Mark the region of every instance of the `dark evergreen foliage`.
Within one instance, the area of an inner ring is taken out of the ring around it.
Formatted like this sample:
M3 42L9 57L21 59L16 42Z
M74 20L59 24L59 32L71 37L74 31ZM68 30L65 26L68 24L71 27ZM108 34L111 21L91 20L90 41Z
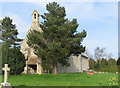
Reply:
M28 37L28 42L27 42L30 47L34 48L35 52L36 55L42 59L42 63L44 68L45 66L43 65L47 64L47 66L51 67L51 69L55 70L58 64L59 63L63 64L61 65L69 66L69 63L67 62L68 58L71 54L77 55L80 54L85 51L85 48L81 43L86 36L86 32L84 29L80 34L77 30L78 25L77 20L78 19L74 19L71 21L64 17L66 16L65 9L64 7L60 7L56 2L54 2L46 5L46 10L47 8L48 13L44 13L44 15L41 15L42 19L45 21L40 23L40 27L41 27L43 32L41 33L37 31L31 31L27 37Z
M12 19L8 18L10 17L6 17L2 19L0 23L1 23L0 26L0 37L1 35L0 39L1 43L0 44L2 46L1 50L2 48L2 55L0 55L2 58L2 67L4 67L4 64L8 64L8 65L10 69L10 74L13 75L17 75L21 73L21 71L22 73L25 66L25 60L24 56L20 51L20 47L19 49L20 44L19 44L22 39L17 38L18 32L16 28L15 24L12 24Z
M1 33L0 41L1 39L4 44L5 45L11 47L13 45L15 46L20 44L18 43L23 40L18 38L17 39L18 32L16 28L16 25L14 24L12 24L12 19L8 18L10 17L6 17L2 19L4 20L1 21L0 33Z
M15 75L22 74L20 73L24 71L25 63L26 62L23 54L21 53L19 48L17 47L11 48L4 46L2 48L3 53L2 51L2 67L4 67L4 64L8 64L8 65L10 69L10 75Z
M94 59L90 58L89 61L89 67L90 69L94 69L96 63Z

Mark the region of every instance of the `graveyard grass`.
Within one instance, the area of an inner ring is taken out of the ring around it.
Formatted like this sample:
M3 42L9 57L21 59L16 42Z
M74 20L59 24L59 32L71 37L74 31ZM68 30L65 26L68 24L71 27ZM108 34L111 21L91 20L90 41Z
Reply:
M30 75L23 75L25 74L18 75L14 76L16 75L10 76L8 78L8 82L11 83L12 86L113 86L108 84L109 79L112 79L114 77L116 80L116 84L118 81L118 74L114 73L96 73L93 75L88 75L85 73L69 73L67 74L59 74L55 75L53 74L37 75L38 74Z

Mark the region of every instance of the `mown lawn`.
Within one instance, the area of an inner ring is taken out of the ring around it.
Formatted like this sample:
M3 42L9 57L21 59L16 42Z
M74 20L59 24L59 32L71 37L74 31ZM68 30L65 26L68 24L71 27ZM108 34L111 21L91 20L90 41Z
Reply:
M117 85L118 79L118 74L114 73L96 73L93 75L88 75L85 73L71 73L67 74L59 74L55 75L51 74L39 75L22 75L24 74L15 76L9 76L8 82L10 82L12 86L110 86L116 84L114 85ZM112 80L110 79L113 79L114 78L113 82ZM113 84L111 83L115 83Z

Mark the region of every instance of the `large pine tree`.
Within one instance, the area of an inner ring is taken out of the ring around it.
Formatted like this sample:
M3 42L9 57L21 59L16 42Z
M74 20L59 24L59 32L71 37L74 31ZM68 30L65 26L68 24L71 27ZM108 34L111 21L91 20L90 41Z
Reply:
M4 20L1 21L0 31L1 35L0 40L2 40L3 45L11 47L11 46L15 46L20 44L18 43L23 40L18 38L17 39L18 32L16 28L16 25L14 24L12 24L12 19L8 18L10 17L6 17L2 19Z
M0 22L0 37L1 35L0 40L0 46L2 54L0 54L0 59L1 59L0 61L2 61L2 66L3 68L4 64L8 64L8 65L10 68L11 69L10 72L11 75L17 75L21 73L22 72L23 72L25 65L25 60L24 56L20 51L20 47L19 49L20 43L20 42L22 39L17 38L18 32L16 28L15 24L12 23L12 19L8 18L10 17L7 17L3 18ZM2 56L2 60L1 58ZM1 66L1 62L0 64Z
M48 70L52 69L53 73L56 74L57 72L57 67L59 63L65 66L67 66L69 65L68 60L71 54L77 55L80 54L85 51L85 48L81 43L86 36L86 32L84 29L80 34L77 30L78 25L77 20L78 19L73 19L72 21L68 20L65 16L66 16L65 9L64 7L60 7L56 2L54 2L46 5L46 10L47 8L48 13L43 13L45 14L40 16L43 18L44 22L42 22L40 23L40 27L41 27L43 32L34 31L36 30L30 32L27 37L28 39L28 41L27 42L30 47L34 48L34 51L37 56L42 59L42 64L43 68L47 69Z

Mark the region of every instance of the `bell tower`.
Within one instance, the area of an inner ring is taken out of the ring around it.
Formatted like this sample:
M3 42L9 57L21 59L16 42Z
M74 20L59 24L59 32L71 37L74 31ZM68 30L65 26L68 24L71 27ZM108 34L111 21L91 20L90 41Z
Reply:
M32 26L39 26L39 14L35 9L32 14Z

